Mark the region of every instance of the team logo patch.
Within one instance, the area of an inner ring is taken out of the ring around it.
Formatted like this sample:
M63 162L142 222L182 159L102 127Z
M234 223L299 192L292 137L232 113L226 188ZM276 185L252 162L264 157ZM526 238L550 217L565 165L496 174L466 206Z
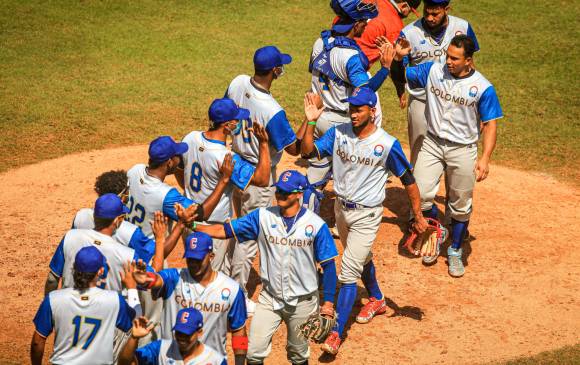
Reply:
M424 39L420 41L420 44L426 44L426 40Z
M358 87L354 89L352 93L352 96L355 97L357 96L361 89Z
M476 86L472 86L469 90L469 96L471 97L475 97L478 93L478 88Z
M197 237L193 237L190 241L190 249L196 249L197 245Z
M101 245L101 241L97 240L94 240L93 244L94 243L96 245Z
M314 229L315 228L311 225L309 225L305 227L305 233L306 237L312 237Z
M288 171L283 174L281 178L283 182L288 182L289 177L291 177L292 173Z
M384 151L384 147L381 145L376 145L374 148L374 152L373 152L376 157L381 157Z
M230 289L226 288L224 288L221 293L221 299L224 301L228 301L229 297L230 297L231 293Z
M183 312L180 318L180 323L184 323L183 324L187 323L188 318L189 316L189 312Z

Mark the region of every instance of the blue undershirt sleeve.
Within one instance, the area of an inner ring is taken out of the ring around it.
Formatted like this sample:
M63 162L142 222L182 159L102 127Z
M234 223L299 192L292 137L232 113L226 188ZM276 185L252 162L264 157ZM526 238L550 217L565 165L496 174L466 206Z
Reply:
M322 279L323 287L323 301L326 302L328 301L334 303L334 300L336 292L337 277L336 266L335 260L328 260L321 264L323 271Z
M367 86L373 90L376 91L379 89L388 76L389 74L389 69L382 67L381 68L369 81Z

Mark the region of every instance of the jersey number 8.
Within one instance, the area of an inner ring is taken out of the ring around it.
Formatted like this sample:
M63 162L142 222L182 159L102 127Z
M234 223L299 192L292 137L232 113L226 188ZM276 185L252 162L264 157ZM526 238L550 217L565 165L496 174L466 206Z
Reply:
M198 193L201 189L201 181L203 174L200 164L198 162L194 162L192 165L191 170L191 174L189 184L190 182L190 187L192 191Z
M100 328L102 320L88 317L84 317L84 323L88 324L93 326L92 330L89 335L82 347L83 350L86 350L90 345L96 336ZM72 323L75 327L73 336L72 347L74 347L78 345L80 335L81 323L83 317L77 315L73 318Z

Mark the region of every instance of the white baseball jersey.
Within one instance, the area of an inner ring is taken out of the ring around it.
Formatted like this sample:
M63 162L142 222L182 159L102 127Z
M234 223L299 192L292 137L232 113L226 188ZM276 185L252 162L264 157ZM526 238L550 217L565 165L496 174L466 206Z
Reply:
M494 87L482 74L475 70L465 78L456 78L449 73L447 65L429 62L413 67L407 68L406 74L409 85L418 88L423 88L426 92L427 97L426 112L429 133L443 139L462 144L471 144L478 142L480 131L480 123L502 118L503 114Z
M444 64L446 63L447 49L454 36L461 34L465 34L474 40L476 46L476 50L479 50L477 39L469 23L465 20L452 16L448 16L448 24L444 32L441 34L440 39L434 39L430 34L423 26L423 20L422 18L406 26L401 32L401 36L407 39L411 46L411 52L408 57L409 64L414 66L426 62L432 61ZM425 101L424 89L414 90L407 84L407 91L411 94Z
M206 288L193 279L186 268L180 269L168 269L158 272L163 280L163 286L159 294L165 301L163 320L161 327L162 339L173 339L172 330L176 320L177 313L180 309L192 307L200 311L203 315L204 331L201 341L208 344L222 355L226 357L226 337L228 329L235 331L245 326L247 315L244 293L237 282L220 272L216 272L216 277Z
M36 331L46 339L54 329L55 333L54 351L50 359L51 364L69 364L90 365L113 364L113 341L116 328L126 332L131 329L135 312L120 294L114 291L100 289L94 287L81 292L72 288L67 288L54 291L48 294L44 299L34 319Z
M264 287L275 299L274 309L281 309L285 304L295 306L298 302L299 297L314 293L318 288L318 277L316 264L332 259L339 255L327 225L320 217L310 210L302 208L297 216L289 220L281 216L279 207L258 208L242 218L234 220L225 226L227 235L233 235L242 245L244 241L253 240L257 241L260 252L260 275Z
M94 230L80 229L72 229L67 232L61 241L56 250L50 263L50 270L57 276L62 278L62 288L73 287L74 283L73 278L73 267L76 254L81 248L93 245L105 256L107 263L105 267L105 273L106 279L105 288L111 290L121 292L123 288L121 282L119 273L123 271L123 265L128 262L140 258L136 255L134 250L119 243L113 237L105 235Z
M395 176L399 177L412 168L406 158L399 142L380 127L372 135L360 140L354 133L351 123L345 123L329 129L315 144L318 157L333 156L334 189L338 197L348 202L359 204L368 207L380 206L385 198L385 185L387 178L387 173L389 169Z
M202 353L194 358L184 362L176 341L172 340L165 339L161 340L158 340L136 350L135 355L137 361L137 365L223 365L227 364L227 358L223 355L219 354L217 351L206 344L204 344L204 348Z
M220 141L207 139L202 131L195 131L190 133L181 141L188 144L188 149L186 153L182 155L184 163L184 179L185 193L186 197L194 201L203 202L210 196L215 189L222 175L219 170L224 158L229 152L224 142ZM248 187L256 168L251 164L244 160L239 155L233 154L234 166L234 171L230 180L236 186L243 191ZM209 222L224 222L233 215L233 209L231 201L233 192L232 185L228 185L221 198L218 204L208 219Z
M154 215L156 211L162 211L164 215L175 221L178 220L174 207L174 203L179 203L185 207L190 206L193 202L180 194L175 188L155 177L148 174L144 164L137 164L127 172L129 191L129 208L130 212L127 217L130 222L140 227L144 234L150 238L154 238L150 221L154 221Z
M369 83L370 75L366 70L360 59L359 52L355 49L338 47L334 47L330 52L330 65L332 70L344 83L339 83L326 77L315 69L312 69L311 87L313 91L321 96L324 106L329 109L344 113L348 113L349 109L349 103L342 101L350 96L355 88L363 86ZM311 62L322 52L324 47L322 38L318 38L315 42L312 49ZM375 119L375 125L381 126L382 114L378 93L376 93L377 97L377 101ZM332 42L334 38L330 37L328 42Z
M140 228L136 225L125 220L121 224L114 234L113 237L116 241L135 250L137 256L147 263L151 260L155 253L155 241L145 236ZM73 221L72 228L75 229L94 229L94 212L92 208L83 208L78 211Z
M237 105L250 111L250 119L242 121L243 125L241 130L233 136L232 150L246 160L257 165L259 153L259 143L256 137L248 129L254 121L259 122L266 130L269 136L270 154L272 167L280 161L284 148L292 144L296 141L296 136L289 123L286 114L284 110L269 92L253 85L249 75L238 75L230 84L226 93L226 97L234 100Z

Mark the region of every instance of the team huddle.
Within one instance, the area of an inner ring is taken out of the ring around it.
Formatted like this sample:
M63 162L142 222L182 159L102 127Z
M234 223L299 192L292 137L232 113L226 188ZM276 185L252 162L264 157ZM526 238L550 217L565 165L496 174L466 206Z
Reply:
M377 279L372 249L382 218L388 176L400 178L410 204L408 249L427 265L435 263L447 239L448 274L457 278L465 275L462 246L467 238L475 182L486 179L496 140L496 123L503 115L494 87L474 66L473 55L480 47L470 23L449 14L449 0L425 0L422 18L404 27L402 19L415 12L421 0L332 0L330 5L336 15L330 29L323 31L314 43L310 60L311 89L304 97L304 120L295 132L285 112L270 91L273 81L278 81L293 58L271 45L254 51L254 74L234 77L223 96L210 103L208 130L190 132L180 143L165 135L150 142L147 161L124 170L106 172L97 177L94 188L98 196L93 208L80 209L55 250L45 286L45 296L35 317L30 357L33 364L41 364L47 337L55 332L52 364L226 364L228 331L235 364L263 364L271 351L272 339L283 320L287 328L286 358L293 364L308 364L312 339L320 342L322 351L336 356L345 338L345 329L357 297L357 282L361 279L370 299L356 315L356 322L365 324L388 309ZM408 110L410 161L398 141L380 127L385 115L377 92L390 74L402 107ZM331 227L318 214L328 195L322 193L332 179L336 227ZM309 162L306 175L294 169L280 172L275 169L285 152ZM257 303L248 297L248 278L258 251L261 289ZM166 259L179 244L184 245L182 268L169 268ZM443 173L446 188L445 211L442 216L434 202ZM340 256L332 234L335 229L344 250ZM166 184L165 179L174 174L180 188ZM420 248L414 248L413 238L426 237ZM381 68L373 75L368 71L377 60ZM476 145L482 136L481 157Z

